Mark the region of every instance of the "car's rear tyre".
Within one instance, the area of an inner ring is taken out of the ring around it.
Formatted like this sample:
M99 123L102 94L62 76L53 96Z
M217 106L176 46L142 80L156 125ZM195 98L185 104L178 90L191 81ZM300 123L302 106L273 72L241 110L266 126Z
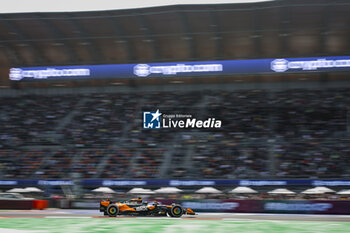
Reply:
M107 213L109 217L116 217L118 215L119 211L119 209L117 205L111 204L107 207Z
M172 217L181 217L183 214L183 208L179 205L175 205L173 206L172 206L169 212L169 215Z

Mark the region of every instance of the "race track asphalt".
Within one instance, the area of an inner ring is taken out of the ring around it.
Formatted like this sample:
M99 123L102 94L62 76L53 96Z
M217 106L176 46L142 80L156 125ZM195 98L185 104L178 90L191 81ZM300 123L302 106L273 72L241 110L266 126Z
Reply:
M274 214L252 213L199 213L195 216L187 215L183 215L182 219L214 220L233 220L253 221L260 220L293 221L321 221L344 222L350 222L350 215L320 215L298 214ZM46 210L0 210L0 218L8 218L6 217L15 218L55 218L53 217L62 218L110 218L105 216L97 210L73 209L48 209ZM119 218L169 218L167 217L142 217L120 216L116 217Z

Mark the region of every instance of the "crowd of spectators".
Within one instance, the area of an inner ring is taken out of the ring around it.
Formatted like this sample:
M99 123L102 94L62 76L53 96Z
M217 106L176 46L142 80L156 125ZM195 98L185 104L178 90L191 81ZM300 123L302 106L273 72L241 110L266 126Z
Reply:
M205 138L201 138L195 146L195 150L193 154L193 164L194 170L198 175L199 177L208 178L235 179L240 179L258 177L266 177L269 173L268 160L269 162L267 147L263 144L255 144L252 142L242 142L224 139L221 134L216 134L212 135L208 134Z
M128 177L129 174L130 176L130 170L131 160L134 154L130 150L126 149L122 149L114 151L110 156L109 156L104 168L100 174L99 173L98 177L103 178L123 178Z
M66 178L67 174L78 173L83 178L158 178L162 175L180 178L210 178L232 179L266 177L345 177L350 175L349 167L350 163L349 141L347 132L350 91L345 89L309 90L303 89L272 92L265 90L178 92L171 93L156 92L108 94L98 94L63 96L25 96L0 98L0 158L3 178L25 178L29 177L46 178ZM222 121L222 127L218 129L187 129L163 128L156 130L143 129L142 115L144 111L156 111L158 108L163 114L188 114L195 118L204 120L214 118ZM160 167L169 153L170 162L166 171L161 174ZM47 138L49 133L57 134L54 139ZM43 149L32 149L33 145ZM174 144L182 146L174 149ZM49 148L53 143L56 148Z
M339 140L341 139L321 143L316 140L305 140L305 139L287 143L287 144L277 145L274 152L277 159L278 174L275 174L279 177L300 178L348 178L350 173L349 165L350 163L350 144L349 140Z
M38 149L28 150L0 150L0 165L2 169L2 174L4 178L16 178L23 179L27 178L48 179L55 178L53 179L75 178L74 173L77 173L79 178L95 178L100 177L117 178L121 178L126 176L130 167L130 160L134 154L126 150L106 148L90 148L86 149L76 148L64 148L57 150L50 150L46 149L42 150ZM105 158L105 169L98 173L98 167Z
M194 155L195 167L200 169L200 173L203 177L212 178L246 178L263 177L316 178L321 177L325 178L350 177L350 172L347 168L350 164L349 142L348 137L347 115L349 110L350 96L349 89L318 90L308 90L302 89L277 92L269 92L261 90L255 90L231 92L208 93L208 104L205 110L206 117L214 117L224 120L222 129L213 131L209 136L217 138L211 142L208 138L197 145ZM226 151L230 151L229 156L225 157Z
M0 148L14 148L18 146L29 144L55 143L54 138L50 138L45 134L55 131L55 128L63 117L73 109L78 101L77 96L37 96L25 96L0 98L0 118L1 122L0 127Z
M27 178L34 177L36 172L39 170L46 157L53 154L53 152L49 150L16 150L0 150L0 162L2 177L5 178L14 178L23 179Z
M62 131L65 141L78 147L92 147L109 145L117 142L117 140L121 137L123 126L132 122L136 117L136 112L138 108L138 95L120 94L113 94L109 95L105 94L99 94L101 95L85 96L86 100L82 105L77 107L77 112L67 126Z
M306 90L290 90L274 93L272 104L274 108L272 122L275 136L289 139L298 138L308 139L313 138L317 139L337 137L341 133L346 132L347 124L347 113L350 101L350 94L349 89L335 89L331 90L314 90L310 91Z
M165 152L163 148L147 148L139 149L141 148L134 150L133 149L134 162L131 168L131 173L128 175L133 178L159 178L159 170L163 159L164 153Z
M270 129L269 120L271 104L267 92L262 90L251 90L247 91L225 92L217 92L209 93L208 103L205 108L205 112L204 119L214 117L223 121L221 129L216 129L214 130L224 134L227 139L232 138L239 138L243 139L248 138L258 138L267 137Z

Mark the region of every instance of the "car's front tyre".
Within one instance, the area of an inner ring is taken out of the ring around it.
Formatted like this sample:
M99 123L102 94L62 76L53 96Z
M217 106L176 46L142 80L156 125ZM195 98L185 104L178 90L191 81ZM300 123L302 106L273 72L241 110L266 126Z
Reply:
M108 204L107 210L108 211L106 211L109 217L116 217L118 215L119 211L119 210L118 206L114 204L110 204L109 206Z
M172 217L181 217L183 214L183 208L179 205L174 205L174 207L173 205L169 211L169 215Z

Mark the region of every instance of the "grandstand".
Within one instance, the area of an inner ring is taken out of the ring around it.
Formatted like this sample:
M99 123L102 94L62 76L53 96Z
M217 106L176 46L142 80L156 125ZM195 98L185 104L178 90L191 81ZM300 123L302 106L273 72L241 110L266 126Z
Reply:
M126 94L96 94L59 97L31 96L6 98L2 107L2 118L4 123L1 130L2 144L3 175L7 178L68 178L74 173L80 173L85 178L175 178L225 178L229 179L263 177L279 178L283 177L296 178L347 178L350 174L348 169L350 160L347 126L347 104L349 100L349 89L339 88L337 89L313 90L300 89L274 92L264 90L224 91L217 91L169 93L139 93L139 98ZM179 107L182 112L195 111L198 118L205 119L214 113L216 118L225 120L221 129L199 129L195 130L161 129L155 132L141 128L142 103L150 99L157 99L157 104L149 104L164 110L169 109L176 111ZM182 108L183 99L187 99L189 104Z
M291 1L273 1L251 4L180 5L136 9L89 12L0 14L0 157L0 180L123 180L146 179L154 180L171 179L239 180L250 179L350 179L350 122L349 118L350 86L348 70L304 70L300 72L241 73L236 75L171 75L167 77L147 77L129 78L122 75L99 79L86 79L19 80L9 79L9 70L13 68L73 66L78 65L126 64L236 60L344 56L349 55L349 1L295 0ZM222 128L196 129L163 128L158 130L143 129L142 124L142 112L158 110L167 113L190 114L199 119L215 118L222 120Z

